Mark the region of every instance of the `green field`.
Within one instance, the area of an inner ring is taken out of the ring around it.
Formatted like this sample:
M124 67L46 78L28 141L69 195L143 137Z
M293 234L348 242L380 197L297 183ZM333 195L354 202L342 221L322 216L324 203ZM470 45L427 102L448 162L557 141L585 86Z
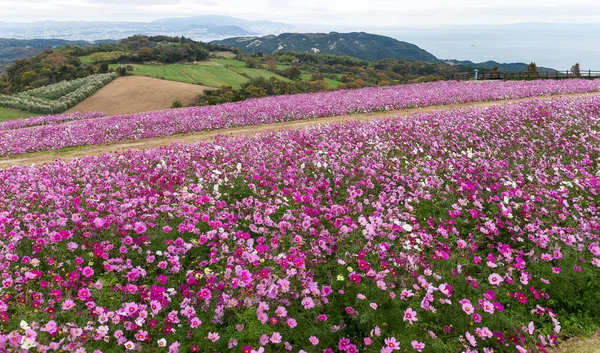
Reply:
M79 57L79 60L83 63L91 63L95 62L91 57L90 55L86 55L88 56L83 56Z
M277 77L275 78L288 82L292 80L276 74L270 71L262 69L258 69L242 67L233 67L231 69L238 73L246 75L251 78L264 77L268 79L272 77Z
M342 82L328 78L325 78L324 81L328 83L328 87L331 89L334 89L338 87L339 85L343 84Z
M330 89L334 89L338 87L338 85L343 84L342 82L328 78L324 78L324 81L328 83L328 88ZM311 73L302 73L300 76L301 80L311 80L313 74ZM341 77L341 75L338 76Z
M274 77L283 81L290 82L289 79L264 69L250 68L245 67L245 62L228 58L216 58L210 60L198 62L194 64L170 64L166 65L154 64L129 64L134 68L132 74L157 78L187 83L198 84L211 87L230 86L235 89L239 89L243 83L247 82L249 78L263 77L268 79ZM342 83L332 79L326 78L325 81L329 84L329 88L335 88ZM313 77L311 73L304 72L301 76L301 80L309 80ZM111 64L110 68L115 69L126 64ZM284 69L288 66L282 65L278 65L278 69ZM87 57L79 57L82 59Z
M224 66L239 67L245 67L246 64L242 61L230 59L215 58L217 59L212 59L213 61L218 63Z
M0 121L4 121L17 119L30 117L35 116L39 116L39 114L37 114L26 112L11 109L0 107Z
M236 56L236 54L231 52L224 51L222 52L212 52L211 54L218 58L230 59L234 59Z
M134 75L146 76L181 82L197 84L214 87L219 87L223 85L230 86L235 89L239 89L242 83L248 81L245 77L215 62L204 62L200 64L145 65L132 64ZM118 64L113 64L109 67L114 68L121 66Z

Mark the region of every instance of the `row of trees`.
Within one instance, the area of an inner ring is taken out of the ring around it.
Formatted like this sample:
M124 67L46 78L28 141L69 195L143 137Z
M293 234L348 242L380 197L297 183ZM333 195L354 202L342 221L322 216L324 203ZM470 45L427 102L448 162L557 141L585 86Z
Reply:
M565 76L570 77L574 77L578 78L582 77L579 63L576 63L565 74ZM535 77L539 76L539 71L537 66L535 62L531 62L527 67L527 72L530 76ZM494 72L500 72L499 68L496 66L489 71Z
M328 54L319 54L300 52L285 52L281 51L271 55L255 54L251 56L239 54L236 59L244 61L249 68L262 68L292 80L302 80L302 74L308 72L318 75L323 78L333 79L352 86L381 85L429 81L451 78L456 72L471 72L472 68L458 65L450 65L443 63L430 63L402 60L383 59L375 62L371 62L347 56L339 56Z
M329 88L328 83L322 80L312 81L284 81L274 77L267 79L263 77L251 78L248 82L241 85L241 89L235 90L230 87L223 86L217 89L204 91L203 95L199 95L196 101L196 105L212 105L239 101L251 98L289 94L315 92L325 91Z

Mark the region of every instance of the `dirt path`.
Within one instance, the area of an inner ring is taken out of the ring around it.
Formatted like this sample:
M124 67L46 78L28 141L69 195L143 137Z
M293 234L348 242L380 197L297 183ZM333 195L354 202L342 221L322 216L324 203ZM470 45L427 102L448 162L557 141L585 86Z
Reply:
M179 100L184 106L192 104L196 97L210 87L140 76L124 76L116 79L82 102L67 111L68 113L73 112L82 112L101 111L108 115L129 114L168 109L170 108L174 100Z
M211 140L218 136L246 136L270 130L287 129L295 129L317 124L346 122L353 121L365 121L398 115L409 115L426 112L469 107L485 107L537 99L544 100L560 97L577 97L600 96L600 92L584 93L528 98L504 101L495 101L449 105L434 106L363 114L355 114L338 116L259 125L175 135L170 136L137 140L122 141L96 145L76 147L53 151L45 151L0 158L0 170L15 165L26 165L47 163L57 159L61 159L66 161L76 158L92 155L99 155L105 153L125 151L129 149L149 149L181 142L187 143Z

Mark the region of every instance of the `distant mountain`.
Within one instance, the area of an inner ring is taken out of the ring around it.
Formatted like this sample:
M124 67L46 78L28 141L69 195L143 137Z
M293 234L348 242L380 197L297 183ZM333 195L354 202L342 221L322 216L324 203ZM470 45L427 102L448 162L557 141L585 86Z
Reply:
M278 36L271 35L262 37L239 37L216 41L214 43L238 47L247 53L261 52L265 54L269 54L280 50L319 53L325 53L339 55L346 55L365 60L375 61L383 58L433 62L439 61L435 56L413 44L401 41L388 37L361 32L343 33L331 32L329 33L285 33Z
M501 63L494 61L488 61L479 63L475 63L471 61L447 60L442 60L442 62L452 65L458 65L469 66L475 68L484 69L488 70L498 66L499 71L506 72L522 72L527 71L528 64L524 63ZM557 70L551 68L541 67L537 66L538 71L549 71L553 72Z
M236 36L261 35L269 33L279 33L294 30L295 26L283 23L268 21L253 21L227 16L213 16L203 15L189 17L160 19L150 22L122 22L100 21L42 21L30 23L20 22L0 22L0 32L3 37L22 39L43 38L80 39L91 41L101 39L122 39L135 34L152 35L184 36L196 40L207 41Z
M196 16L179 18L169 18L161 19L150 22L150 24L167 26L172 27L178 27L197 26L200 24L210 26L224 26L237 27L249 32L245 34L270 33L278 33L294 29L294 26L284 23L269 21L252 21L228 16L212 15L200 15Z
M34 57L45 49L50 49L67 45L75 45L85 47L90 46L95 44L85 41L70 41L59 39L38 39L28 40L8 39L0 38L0 74L4 72L5 68L13 64L17 59Z

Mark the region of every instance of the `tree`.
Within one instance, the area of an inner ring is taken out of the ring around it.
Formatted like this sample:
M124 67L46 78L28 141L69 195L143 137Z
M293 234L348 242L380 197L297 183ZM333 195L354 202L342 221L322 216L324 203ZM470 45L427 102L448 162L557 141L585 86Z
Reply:
M292 66L280 72L280 76L281 75L288 78L292 80L299 80L301 76L301 71L298 67L294 66Z
M576 64L572 66L571 70L573 77L577 77L577 78L581 77L580 68L580 67L579 63L576 63Z
M256 59L249 57L244 60L246 68L257 68L259 65L258 61Z
M538 75L537 65L533 62L532 62L528 65L527 69L528 77L537 77Z
M107 73L109 69L109 67L108 63L104 62L100 65L99 70L99 72L102 73Z

